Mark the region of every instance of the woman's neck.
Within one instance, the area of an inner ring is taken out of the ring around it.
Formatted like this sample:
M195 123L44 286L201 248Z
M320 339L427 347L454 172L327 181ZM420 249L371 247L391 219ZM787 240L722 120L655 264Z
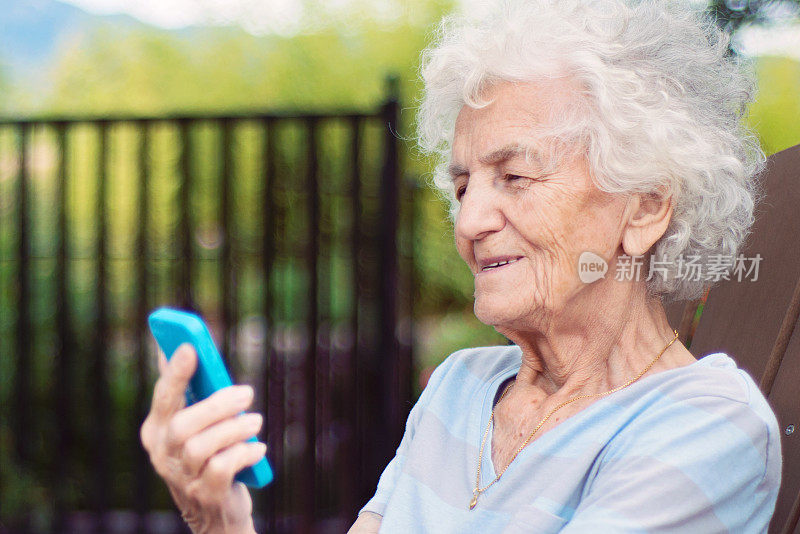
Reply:
M542 397L599 393L623 384L641 372L664 348L675 337L660 300L648 297L643 285L617 285L615 289L627 293L620 295L605 295L612 298L594 300L598 295L588 293L576 296L577 302L569 303L568 310L580 310L581 316L562 314L552 317L543 331L502 331L523 350L522 362L514 388L516 395ZM676 340L664 353L648 372L650 374L691 363L695 360L680 342Z

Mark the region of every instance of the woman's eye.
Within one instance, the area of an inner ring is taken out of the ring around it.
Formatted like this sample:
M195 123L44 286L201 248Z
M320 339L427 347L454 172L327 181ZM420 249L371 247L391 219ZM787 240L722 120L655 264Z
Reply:
M538 174L525 176L512 174L505 174L504 177L507 182L511 182L524 181L526 185L529 183L537 182L541 182L550 175L546 173L540 174L536 173Z
M456 200L460 201L465 193L466 191L466 186L461 186L457 188L455 196L456 196Z

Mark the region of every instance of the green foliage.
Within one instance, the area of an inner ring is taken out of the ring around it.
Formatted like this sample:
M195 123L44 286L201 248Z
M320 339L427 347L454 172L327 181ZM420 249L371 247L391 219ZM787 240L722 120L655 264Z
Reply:
M309 0L303 3L302 31L289 36L276 34L255 36L236 28L204 28L173 32L151 29L101 29L74 42L63 52L54 69L44 112L74 114L171 113L188 110L373 108L383 99L385 74L399 73L404 110L402 132L408 137L412 131L412 109L420 90L416 72L419 52L429 40L434 24L455 5L451 0L386 1L378 5L365 0L348 3L346 10L325 2ZM407 140L405 167L419 182L414 249L416 277L415 312L422 319L470 308L472 285L469 273L456 253L445 206L425 184L430 162L416 158L412 140ZM785 58L761 58L758 62L761 93L749 116L769 154L800 141L800 127L793 119L800 109L797 87L800 77L798 62ZM93 208L90 202L96 158L90 133L76 133L73 175L86 177L72 183L71 197L83 206L70 210L81 233L76 236L75 249L91 253ZM175 132L164 126L154 133L154 198L169 204L175 195ZM194 134L199 147L194 156L199 189L214 197L215 158L208 155L215 145L215 133L207 129ZM112 146L118 191L112 198L124 199L133 184L131 150L134 137L124 138ZM116 204L111 247L127 248L136 222L131 203L120 201ZM257 169L251 168L255 153L245 153L237 164L244 198L252 197ZM213 234L216 222L207 202L195 199L192 211L203 233ZM739 20L737 14L760 13L761 4L754 1L734 13L730 5L717 2L711 6L722 20ZM162 209L154 228L167 228L174 223L174 213ZM241 202L250 220L258 219L252 203ZM199 276L213 280L214 272L205 268ZM156 242L166 242L167 235L157 234ZM242 142L240 148L255 146L258 142ZM252 231L242 227L247 239L254 237ZM211 302L217 297L211 293L202 297ZM291 192L286 192L285 202L292 203ZM299 282L289 275L289 286ZM334 276L343 281L340 268ZM291 272L291 264L279 267Z
M182 31L100 29L65 49L53 72L46 112L71 114L92 113L172 113L184 110L297 109L373 108L383 99L385 74L399 73L403 106L401 133L406 135L404 168L421 183L417 191L415 258L415 313L422 321L471 309L472 280L456 252L445 206L425 184L431 162L416 157L412 138L413 105L421 90L416 74L419 52L429 40L436 22L455 5L449 0L387 1L379 5L365 1L349 2L346 10L325 2L309 0L303 3L302 31L289 36L277 34L255 36L236 28L205 28ZM800 127L793 119L800 109L797 87L800 77L798 62L785 58L762 58L757 61L761 92L749 115L768 154L800 142ZM169 205L175 194L175 132L166 126L154 134L155 198ZM72 159L76 174L87 178L73 184L72 196L86 206L73 211L77 223L89 221L95 215L83 199L90 198L94 159L91 140L76 140L77 152ZM213 177L218 173L214 156L215 134L207 128L194 134L199 147L194 155L199 191L214 197ZM131 203L121 202L116 206L112 245L126 248L135 221ZM240 155L237 172L246 198L252 197L257 170L252 167L254 152ZM121 192L131 187L130 139L116 147ZM203 233L214 234L216 222L207 202L196 198L191 210ZM728 4L713 3L719 19L739 21L737 14L760 13L761 4L754 2L734 13ZM279 265L288 286L302 292L302 281L292 275L292 265ZM76 237L76 246L89 252L91 244L90 224L78 224L85 232ZM174 223L174 214L164 209L153 227L167 228ZM241 202L251 221L258 218L253 202ZM204 280L213 280L218 274L205 266L198 275ZM211 288L199 297L207 304L218 299ZM333 278L346 283L345 269L337 266ZM490 328L477 329L487 340L496 339ZM422 349L422 360L445 357L443 352L431 357ZM261 287L249 278L240 282L254 288ZM294 193L287 191L283 201L290 205ZM257 141L239 143L241 149L257 145ZM420 339L421 347L434 347L430 340ZM245 241L256 236L244 227ZM156 242L166 242L167 235L157 234ZM252 296L258 289L242 292Z
M758 133L764 150L768 155L800 143L800 123L797 119L800 115L800 61L785 57L763 57L758 59L757 68L760 90L756 101L751 105L749 121Z
M12 517L19 516L33 509L38 510L40 514L49 513L48 502L48 495L49 491L46 486L46 482L36 475L33 470L12 458L8 453L12 448L11 439L13 435L10 428L3 422L8 419L2 418L0 422L0 449L3 453L0 464L0 480L9 481L4 487L9 489L3 493L2 500L3 517Z
M448 5L421 1L416 3L427 7L428 19L422 20L418 16L377 24L370 17L358 18L358 10L339 23L333 21L313 32L284 37L273 35L257 37L236 28L210 28L174 33L157 30L136 30L102 29L86 36L64 52L53 73L52 95L47 105L48 111L70 113L171 112L190 109L215 110L246 109L371 107L382 99L384 77L390 72L400 73L403 84L413 84L418 53L424 44L427 31Z

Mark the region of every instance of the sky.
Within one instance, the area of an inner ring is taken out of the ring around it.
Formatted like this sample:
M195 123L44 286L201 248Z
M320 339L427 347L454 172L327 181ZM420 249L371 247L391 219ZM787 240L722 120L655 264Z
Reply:
M129 0L59 0L65 3L73 4L89 12L100 14L129 14L144 22L166 28L177 28L201 24L225 25L230 24L239 24L252 33L259 34L274 32L280 33L291 32L293 28L299 25L302 14L301 3L297 0L137 0L133 3Z
M148 23L165 28L177 28L199 24L238 24L253 34L275 33L291 33L300 26L302 14L301 2L297 0L138 0L134 2L127 0L61 0L91 12L104 14L117 13L126 13ZM800 24L784 25L767 28L746 28L738 33L738 49L746 55L788 55L800 60ZM326 0L330 5L337 4L344 8L349 0Z
M779 26L775 28L755 27L745 28L738 32L736 37L737 49L748 56L767 55L779 55L792 57L800 61L800 24Z

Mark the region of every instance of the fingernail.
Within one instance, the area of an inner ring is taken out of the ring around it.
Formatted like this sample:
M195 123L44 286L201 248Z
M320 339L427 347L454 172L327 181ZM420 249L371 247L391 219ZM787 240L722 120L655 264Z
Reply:
M177 360L177 364L181 370L186 370L190 362L190 356L187 349L179 349L175 355L175 357Z
M243 402L250 401L254 395L254 391L252 387L246 385L244 386L238 386L239 390L238 389L236 397Z
M257 449L259 452L259 456L263 456L266 454L267 446L266 444L257 441L256 445Z
M256 413L246 414L246 416L248 419L247 423L248 427L254 430L259 429L262 423L263 418L260 414Z

